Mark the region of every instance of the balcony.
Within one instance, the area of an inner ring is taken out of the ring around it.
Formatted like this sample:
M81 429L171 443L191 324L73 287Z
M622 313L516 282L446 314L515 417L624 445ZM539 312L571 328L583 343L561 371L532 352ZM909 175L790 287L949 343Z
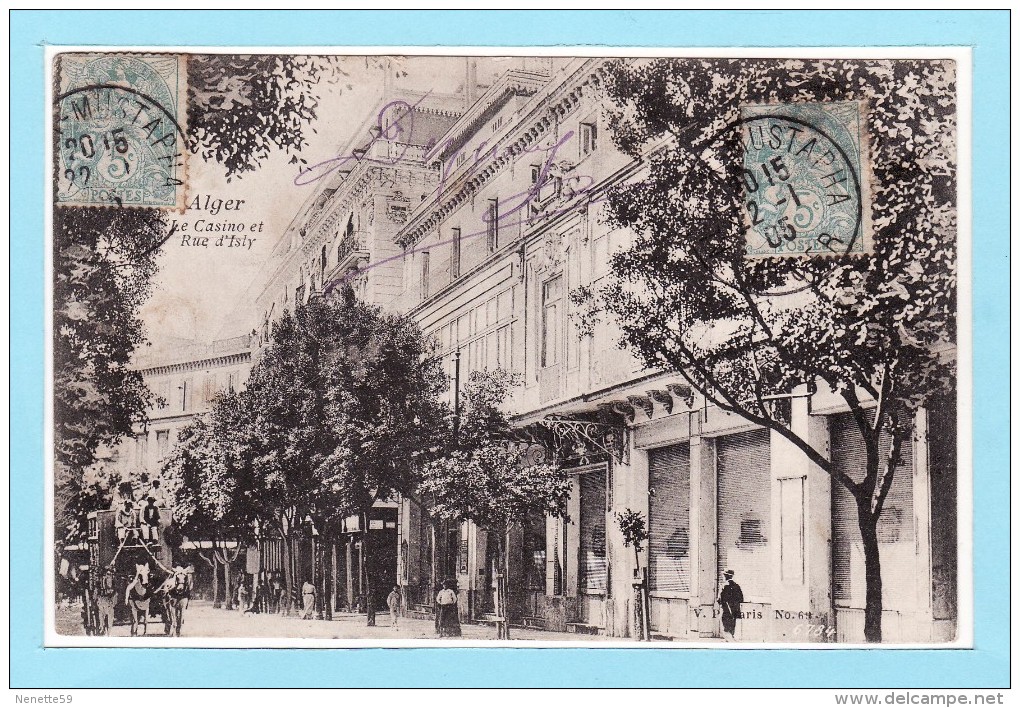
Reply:
M333 267L328 269L323 280L324 284L334 280L353 269L365 266L369 258L367 231L353 231L345 234L338 244L336 251L336 259Z

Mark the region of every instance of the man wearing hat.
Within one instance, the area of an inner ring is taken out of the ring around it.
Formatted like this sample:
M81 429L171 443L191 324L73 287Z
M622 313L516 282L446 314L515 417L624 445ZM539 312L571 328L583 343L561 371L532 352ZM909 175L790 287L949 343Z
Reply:
M723 575L725 582L719 594L718 602L722 609L723 638L728 641L734 641L736 622L740 614L740 605L744 600L741 588L733 579L734 575L734 570L724 570Z

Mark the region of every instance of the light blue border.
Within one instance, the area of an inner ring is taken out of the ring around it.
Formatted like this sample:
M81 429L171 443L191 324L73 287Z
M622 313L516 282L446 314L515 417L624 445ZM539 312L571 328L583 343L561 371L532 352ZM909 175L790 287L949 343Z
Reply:
M352 686L458 686L1003 687L1009 685L1009 499L1008 377L1009 136L1009 12L818 12L772 11L626 12L622 11L244 12L13 11L11 17L11 549L11 686L16 687L129 686L219 687ZM43 417L43 187L43 44L116 45L127 42L138 45L409 45L826 46L958 45L974 47L973 202L974 341L974 476L975 650L908 651L904 650L762 651L566 649L264 650L42 649Z

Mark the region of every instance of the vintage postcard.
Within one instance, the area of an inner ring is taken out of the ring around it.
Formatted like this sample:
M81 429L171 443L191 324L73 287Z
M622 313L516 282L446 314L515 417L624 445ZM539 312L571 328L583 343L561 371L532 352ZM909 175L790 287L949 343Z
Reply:
M601 51L389 51L54 47L48 53L51 286L47 646L551 646L685 648L972 646L970 446L969 281L959 265L969 254L969 52L938 48Z

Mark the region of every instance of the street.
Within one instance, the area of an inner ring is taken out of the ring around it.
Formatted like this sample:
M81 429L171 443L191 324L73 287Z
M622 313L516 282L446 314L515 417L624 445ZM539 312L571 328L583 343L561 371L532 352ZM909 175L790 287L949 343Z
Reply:
M397 627L391 627L389 613L377 613L377 625L373 627L366 626L364 614L335 614L333 621L317 620L301 620L297 615L285 616L273 614L243 614L239 611L214 608L210 601L192 601L184 615L182 637L278 638L289 637L324 639L370 639L389 640L412 639L438 639L432 621L400 617ZM603 641L611 638L602 636L512 628L511 640L546 641ZM80 605L56 608L56 630L61 635L83 635ZM496 629L488 625L462 624L463 639L472 640L495 639ZM160 636L164 632L161 618L154 617L149 620L147 635ZM112 636L129 637L130 625L114 626Z

